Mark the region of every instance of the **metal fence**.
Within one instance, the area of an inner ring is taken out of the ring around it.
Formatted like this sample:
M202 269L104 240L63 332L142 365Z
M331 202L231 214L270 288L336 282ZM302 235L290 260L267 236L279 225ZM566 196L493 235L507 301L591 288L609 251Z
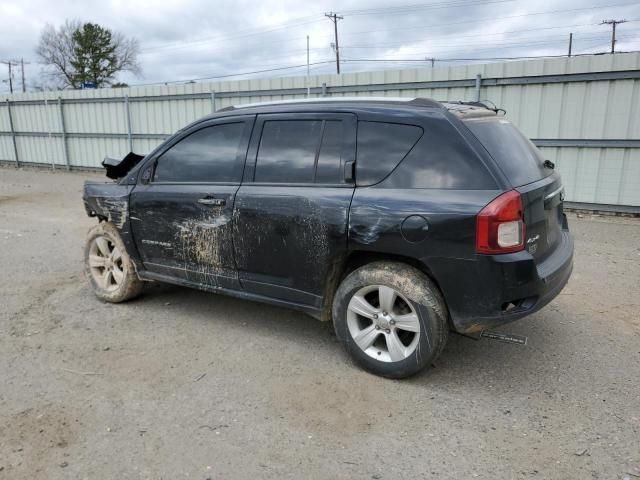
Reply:
M522 129L558 167L563 176L568 200L618 210L640 210L640 170L640 53L546 59L441 68L426 68L332 75L266 79L111 89L14 94L0 104L0 161L17 164L47 164L53 168L98 167L104 155L122 156L131 151L147 153L166 137L193 120L229 105L306 97L308 86L311 97L330 96L394 96L427 97L443 100L489 100L508 111L508 117Z

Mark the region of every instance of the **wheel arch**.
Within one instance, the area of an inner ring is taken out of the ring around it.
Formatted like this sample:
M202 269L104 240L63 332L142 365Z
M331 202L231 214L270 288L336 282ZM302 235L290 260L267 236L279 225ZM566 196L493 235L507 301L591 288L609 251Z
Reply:
M331 320L331 314L333 301L335 293L343 279L353 271L367 264L377 261L390 261L398 263L403 263L412 266L424 274L435 284L446 303L446 299L438 282L431 270L425 263L412 257L384 252L364 250L352 250L340 260L334 263L330 269L325 281L323 300L323 304L320 316L320 320L325 321ZM450 317L447 322L451 323Z

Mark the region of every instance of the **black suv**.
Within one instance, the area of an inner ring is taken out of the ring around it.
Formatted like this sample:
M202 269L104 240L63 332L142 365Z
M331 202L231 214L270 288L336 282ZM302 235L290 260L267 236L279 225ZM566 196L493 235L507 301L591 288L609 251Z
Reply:
M86 272L99 299L118 303L139 294L144 280L166 282L302 310L322 320L332 320L338 337L362 367L386 377L405 377L430 364L441 353L450 330L476 337L484 330L522 317L542 308L562 290L572 272L573 242L563 210L563 186L553 164L498 111L479 103L442 103L425 99L341 98L256 104L227 108L185 127L145 157L130 154L120 163L106 159L107 174L118 182L85 184L84 200L87 213L101 220L89 233L86 249Z

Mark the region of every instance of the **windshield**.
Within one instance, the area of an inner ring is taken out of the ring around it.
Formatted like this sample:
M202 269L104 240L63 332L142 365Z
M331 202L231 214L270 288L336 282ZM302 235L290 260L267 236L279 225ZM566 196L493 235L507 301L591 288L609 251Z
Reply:
M495 160L513 186L519 186L534 182L551 174L553 170L543 167L544 158L542 152L510 122L503 118L490 117L465 120L465 123Z

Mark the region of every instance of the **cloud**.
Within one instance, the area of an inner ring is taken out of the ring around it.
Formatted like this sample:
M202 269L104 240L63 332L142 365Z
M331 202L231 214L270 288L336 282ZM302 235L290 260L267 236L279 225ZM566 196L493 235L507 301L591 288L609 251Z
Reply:
M509 57L540 55L560 55L566 53L569 32L574 32L574 53L607 52L611 27L597 25L603 18L622 18L640 21L640 4L627 1L596 9L585 9L605 2L586 4L580 0L561 2L542 0L534 3L522 0L435 0L430 3L400 2L393 4L380 0L329 1L324 3L288 0L238 1L173 0L155 1L114 0L96 3L61 0L54 2L42 0L6 0L0 6L0 59L24 59L31 62L26 69L28 82L39 80L41 67L37 64L34 52L40 32L46 23L58 25L71 18L94 22L140 40L143 79L124 73L119 79L131 83L150 83L210 77L306 63L306 35L310 36L311 62L332 61L335 57L330 45L333 41L333 23L322 14L333 9L345 17L338 22L343 72L430 65L408 61L435 57L440 65L458 63L447 59ZM618 27L619 49L640 49L640 35L636 23L627 23ZM256 76L280 76L305 74L303 68L260 74ZM333 73L336 65L329 63L312 66L312 73ZM401 60L405 62L363 62L354 60ZM8 91L7 83L1 83L0 92ZM0 70L0 79L6 79L6 72ZM538 16L534 13L558 11Z

